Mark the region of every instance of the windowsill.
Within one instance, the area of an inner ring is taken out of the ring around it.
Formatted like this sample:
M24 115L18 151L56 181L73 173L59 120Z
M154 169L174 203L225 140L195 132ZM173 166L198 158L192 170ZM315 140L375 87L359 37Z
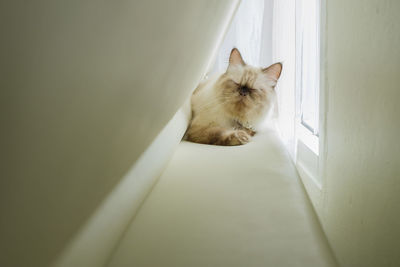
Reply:
M329 247L301 184L291 160L276 132L267 130L256 134L248 144L241 146L218 146L197 144L184 141L180 143L164 172L125 233L109 262L109 266L134 266L138 265L155 266L232 266L233 261L238 266L256 265L261 266L335 266ZM150 257L156 253L159 257ZM247 249L242 249L245 242Z
M319 154L319 138L315 135L311 133L312 132L300 123L297 123L297 128L296 128L298 139L302 141L317 157Z
M312 134L309 130L299 123L298 123L296 128L297 136L297 141L296 166L299 175L310 199L315 209L315 210L319 210L320 204L320 198L322 191L322 184L320 179L319 168L320 163L319 158L319 137Z
M296 165L299 173L303 180L307 180L308 183L313 183L317 189L321 190L321 183L319 179L319 138L311 133L311 131L298 122L297 124L296 130L297 134L297 142Z

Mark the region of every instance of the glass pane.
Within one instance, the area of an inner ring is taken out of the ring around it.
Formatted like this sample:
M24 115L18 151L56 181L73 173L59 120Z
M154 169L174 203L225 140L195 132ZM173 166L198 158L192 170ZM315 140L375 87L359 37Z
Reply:
M318 134L319 108L319 27L318 0L311 1L302 1L301 10L301 70L301 120L303 125L309 129L315 134Z

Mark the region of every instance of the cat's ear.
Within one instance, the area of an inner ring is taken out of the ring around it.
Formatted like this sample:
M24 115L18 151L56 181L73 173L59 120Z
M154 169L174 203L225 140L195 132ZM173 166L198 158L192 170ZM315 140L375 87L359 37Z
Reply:
M279 78L281 74L282 68L282 63L279 62L279 63L272 64L272 65L266 68L262 69L263 73L270 79L276 82Z
M245 65L245 63L238 49L237 48L233 48L231 51L229 59L229 66L236 65Z

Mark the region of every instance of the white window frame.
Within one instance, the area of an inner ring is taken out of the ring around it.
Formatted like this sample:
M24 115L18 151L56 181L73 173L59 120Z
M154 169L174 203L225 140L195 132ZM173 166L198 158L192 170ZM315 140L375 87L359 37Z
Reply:
M317 0L317 15L319 21L317 33L319 33L318 42L317 58L319 59L317 64L316 83L319 86L318 91L318 129L313 131L302 123L301 112L301 103L300 95L302 88L301 77L302 71L301 52L301 31L300 27L302 27L300 17L301 7L302 1L310 1L308 0L297 0L296 3L296 109L295 132L296 139L295 152L295 159L297 168L305 186L312 200L315 193L320 193L323 185L323 176L325 157L324 147L325 137L325 109L326 97L324 71L325 37L324 33L325 25L325 0Z

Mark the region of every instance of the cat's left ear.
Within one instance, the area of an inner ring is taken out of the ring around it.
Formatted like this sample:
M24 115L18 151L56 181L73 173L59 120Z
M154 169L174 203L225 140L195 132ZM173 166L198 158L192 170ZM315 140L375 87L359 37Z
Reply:
M278 63L273 64L270 66L266 68L262 69L263 73L270 79L276 82L279 78L281 74L282 68L282 63L278 62Z
M238 49L237 48L233 48L231 51L229 59L229 66L236 65L245 65L245 63Z

